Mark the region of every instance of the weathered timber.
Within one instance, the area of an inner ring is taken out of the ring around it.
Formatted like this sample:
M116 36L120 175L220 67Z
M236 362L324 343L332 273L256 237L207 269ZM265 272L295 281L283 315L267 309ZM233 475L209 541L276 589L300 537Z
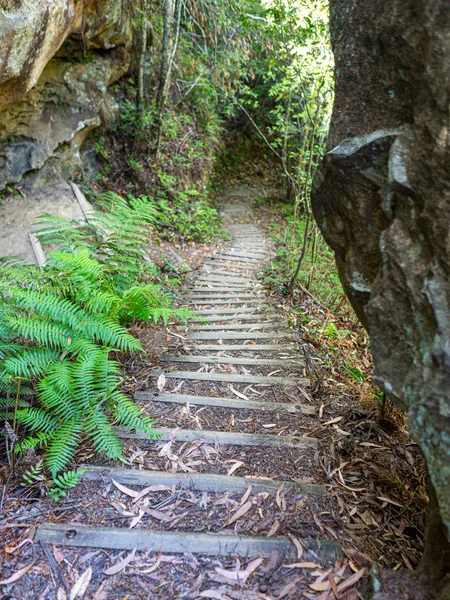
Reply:
M160 471L141 470L126 468L118 468L83 464L79 467L85 471L81 479L93 480L104 479L114 480L121 484L145 487L157 484L164 484L169 487L180 486L197 491L216 493L228 492L232 493L245 492L250 484L253 492L276 492L283 484L283 489L293 488L308 495L326 496L326 489L324 485L275 480L253 477L245 477L221 475L204 473L176 473Z
M278 326L278 324L273 322L267 322L263 323L234 324L230 325L226 324L213 325L188 325L189 331L197 330L206 331L227 331L240 330L244 329L249 331L251 330L272 329ZM177 326L177 330L186 330L186 326Z
M213 444L217 443L220 444L240 446L281 447L285 447L301 449L316 448L318 444L318 440L314 438L303 437L299 436L280 436L269 434L256 434L203 430L191 430L173 429L155 427L153 430L158 436L159 440L168 441L172 439L178 441L205 441ZM114 427L115 434L122 439L130 439L151 440L150 436L145 433L131 431L122 427Z
M288 338L291 334L288 332L284 333L258 332L226 332L222 333L208 332L200 332L198 333L190 333L187 335L187 339L207 339L211 340L218 339L239 339L243 340L262 339L279 339Z
M267 412L286 412L292 414L300 413L314 415L316 410L312 407L300 404L296 404L273 402L269 402L254 400L246 400L235 398L229 398L206 396L200 396L184 394L158 394L150 392L140 391L134 394L135 400L179 404L185 404L229 408L235 409L256 410Z
M184 371L164 371L159 369L150 370L150 377L158 377L163 373L167 379L180 379L204 381L218 381L234 383L238 384L243 383L265 384L272 385L294 385L297 383L304 386L310 386L310 380L305 378L273 377L244 374L216 373L211 373Z
M148 529L132 529L108 527L97 527L75 524L44 523L39 526L35 536L35 540L59 546L94 547L113 549L147 551L151 549L164 553L179 553L194 552L198 554L216 556L238 556L243 558L258 557L270 557L274 551L295 558L297 550L292 542L286 537L257 537L229 535L219 535L212 533L199 533L168 531L160 531ZM313 550L312 559L319 554L335 559L340 556L341 549L339 542L329 541L299 540L305 550L305 556L308 556L308 550Z
M203 363L220 364L257 365L261 366L276 365L301 366L305 363L300 359L258 359L243 357L230 357L206 355L184 355L176 356L164 353L160 355L159 360L165 362Z

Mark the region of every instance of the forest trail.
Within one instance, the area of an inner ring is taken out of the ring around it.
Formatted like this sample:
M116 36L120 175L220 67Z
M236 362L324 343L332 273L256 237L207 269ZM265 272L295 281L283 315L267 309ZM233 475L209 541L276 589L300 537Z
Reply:
M325 486L318 481L318 439L304 433L313 431L319 424L314 403L308 391L310 380L298 335L284 323L282 314L257 279L273 252L272 246L238 189L222 206L222 215L231 237L226 247L205 264L191 286L185 291L184 304L209 321L191 320L188 326L168 327L171 349L160 356L160 365L151 371L147 389L136 393L135 400L158 420L159 441L150 441L143 435L120 429L119 434L125 441L129 464L121 468L110 464L87 464L78 498L87 510L39 525L35 539L48 547L88 552L86 562L105 593L113 586L112 579L121 578L112 597L145 598L170 597L243 598L279 598L286 587L290 598L304 597L313 581L327 598L330 569L347 569L341 564L342 553ZM105 558L117 564L104 572ZM183 575L173 566L183 562ZM115 559L111 551L127 551Z

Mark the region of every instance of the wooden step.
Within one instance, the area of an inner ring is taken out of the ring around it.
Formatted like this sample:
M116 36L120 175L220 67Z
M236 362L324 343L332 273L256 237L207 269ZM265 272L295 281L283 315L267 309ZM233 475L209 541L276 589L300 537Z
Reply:
M139 391L134 394L135 400L151 402L157 402L179 404L189 404L193 406L197 405L228 408L240 410L258 410L264 412L277 412L293 414L301 413L311 415L315 415L315 408L300 404L296 404L273 402L267 402L255 400L246 400L235 398L227 398L207 396L200 396L185 394L158 394L150 392Z
M247 559L253 557L270 557L274 552L295 558L297 551L293 543L287 537L267 537L227 535L219 535L215 533L198 533L170 531L160 531L148 529L131 529L112 527L97 527L77 524L45 523L39 525L34 540L59 546L108 548L106 549L147 551L151 549L161 553L193 553L214 556L237 556ZM304 557L308 557L308 551L312 551L311 559L316 560L319 554L337 560L341 552L339 542L331 541L299 540L305 551Z
M287 338L292 334L288 333L253 332L225 332L221 333L209 332L201 332L195 333L196 332L187 334L187 339L205 339L210 340L239 339L243 340L264 339L282 339Z
M255 304L252 310L254 310L255 305L259 307L266 306L270 305L266 302L256 302L251 299L234 300L232 297L228 300L195 300L188 303L190 305L240 305L242 304L247 305L251 303Z
M208 293L201 293L187 294L185 297L189 299L199 300L204 299L245 299L254 300L258 301L262 299L266 299L266 297L263 293L259 295L253 293L241 292L231 293L233 292L228 292L219 294L212 291Z
M204 315L202 318L212 323L215 322L222 322L239 321L254 320L258 318L276 318L279 316L274 314L254 313L247 313L240 315L228 315L221 316L209 315ZM188 323L198 323L198 319L188 319Z
M197 315L235 315L249 313L253 312L257 308L253 307L245 308L244 306L240 308L227 308L207 309L199 310L195 311ZM263 312L259 314L264 314Z
M163 373L167 379L180 379L202 381L217 381L235 383L246 383L276 385L295 385L296 383L308 387L310 383L309 379L304 378L272 377L246 374L212 373L185 371L164 371L160 369L155 369L150 372L150 377L158 377Z
M195 281L198 282L203 282L208 281L213 283L216 282L230 284L247 285L251 285L257 281L255 279L251 279L247 276L237 277L211 274L203 274L197 277Z
M221 445L271 447L286 447L300 449L317 448L318 443L318 439L299 436L291 436L289 435L279 436L271 434L257 434L217 431L205 430L189 430L164 428L154 427L153 431L161 441L169 441L173 439L175 441L204 441L213 444L217 443ZM118 437L122 439L130 439L149 440L153 439L147 434L139 432L132 432L126 428L118 427L112 427Z
M245 259L238 257L234 255L231 256L227 254L218 254L213 257L213 258L222 259L227 261L243 263L248 263L254 265L258 264L259 265L263 261L252 259Z
M240 270L248 270L252 271L259 270L259 267L252 266L248 265L247 266L230 264L226 262L224 261L226 260L217 260L215 259L212 261L204 264L210 267L225 267L239 271Z
M212 344L197 344L193 347L197 350L206 351L204 350L221 352L224 351L255 352L266 351L292 352L295 348L294 346L288 346L284 344L246 344L242 345Z
M263 366L276 365L282 366L286 365L293 366L301 366L305 363L299 358L298 360L292 359L258 359L243 357L230 357L207 355L186 355L176 356L164 353L160 355L159 360L165 362L203 363L210 364L253 365Z
M279 323L269 322L263 323L234 324L231 325L225 324L214 325L214 324L205 325L201 325L177 326L176 329L179 330L187 330L192 331L196 330L201 331L226 331L241 330L243 329L251 331L252 330L259 330L270 329L279 327Z
M81 479L94 480L113 480L124 485L132 485L146 487L159 484L163 484L169 487L178 486L202 492L220 493L225 492L235 493L244 492L248 489L248 485L251 484L253 492L276 492L283 484L283 489L295 488L300 493L317 496L326 496L326 489L324 485L275 480L253 477L246 477L222 475L205 473L177 473L161 471L141 470L129 468L118 468L83 464L79 467L85 471Z

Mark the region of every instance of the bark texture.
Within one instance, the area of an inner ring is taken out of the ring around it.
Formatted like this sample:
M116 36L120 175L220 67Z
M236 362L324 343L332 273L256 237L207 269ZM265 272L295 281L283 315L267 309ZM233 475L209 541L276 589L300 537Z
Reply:
M450 364L450 139L450 8L447 0L377 0L362 2L351 0L330 0L330 11L333 49L335 56L336 95L327 154L315 178L313 186L313 211L323 234L335 253L342 283L359 317L369 331L375 364L376 383L408 413L410 431L424 452L437 500L429 526L435 533L428 539L426 556L440 555L441 575L450 566ZM436 536L436 526L440 522L442 535Z

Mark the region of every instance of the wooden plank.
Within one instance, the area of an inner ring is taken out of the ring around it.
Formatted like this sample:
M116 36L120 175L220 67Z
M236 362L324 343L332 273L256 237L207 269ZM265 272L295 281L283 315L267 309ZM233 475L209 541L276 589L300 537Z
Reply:
M282 344L248 344L244 345L210 344L197 344L193 347L198 350L219 351L233 351L248 352L271 351L291 351L294 349L293 346L289 346Z
M236 298L242 299L242 298L259 300L260 299L264 299L267 297L263 294L259 295L259 296L252 293L240 292L233 293L229 292L218 294L211 292L208 294L204 293L200 293L188 294L184 297L191 299L230 299Z
M156 394L149 392L139 391L134 394L135 400L168 403L197 405L237 409L254 410L259 410L265 412L286 412L292 414L300 413L314 415L315 409L306 405L274 402L267 402L255 400L243 400L236 398L228 398L204 396L199 396L184 394Z
M129 468L118 468L83 464L79 467L87 472L82 475L82 479L93 480L113 479L119 483L126 485L132 485L146 487L157 484L163 484L169 487L178 486L202 492L222 493L227 491L231 493L245 492L250 482L253 492L276 492L284 483L284 489L292 488L309 495L326 496L326 489L325 485L292 482L288 481L262 479L255 477L245 477L221 475L205 473L176 473L160 471L140 470Z
M241 270L258 271L259 267L252 266L248 265L247 266L241 265L236 265L225 262L225 260L218 260L214 259L213 261L205 263L205 265L207 265L211 267L227 267L231 269L233 269L237 271Z
M217 373L211 373L184 371L164 371L160 369L155 369L150 372L150 377L158 377L163 373L167 379L180 379L200 381L215 381L237 383L235 384L244 383L264 384L273 385L294 385L297 383L304 386L311 385L309 379L295 377L273 377L243 374Z
M226 300L194 300L186 303L189 305L215 305L219 306L224 305L244 305L253 304L252 311L257 307L270 306L267 302L253 301L250 299L246 299L236 300L232 298Z
M210 340L238 339L242 340L263 339L281 339L289 337L291 333L251 332L225 332L221 333L209 332L194 332L187 335L187 339L205 339Z
M208 315L204 315L202 318L212 323L217 322L231 322L238 321L253 320L259 318L275 318L279 315L264 313L256 313L250 314L244 313L246 314L228 315L222 316ZM188 323L198 323L198 319L188 319Z
M257 264L261 264L261 261L252 259L247 259L245 260L241 258L234 256L230 256L226 254L217 254L212 258L214 259L218 258L219 259L227 260L227 261L243 263L248 263L253 265Z
M29 233L28 235L31 245L35 258L37 266L42 270L45 265L46 261L45 254L39 239L34 233Z
M264 261L266 257L266 253L246 252L232 249L228 249L223 252L224 254L246 259L255 259L260 261Z
M221 308L205 309L196 311L196 315L213 315L211 314L220 315L235 315L253 312L255 310L257 310L257 307L245 308L247 307L238 307L236 308ZM265 313L260 313L263 314Z
M250 275L232 272L220 269L204 268L201 272L202 275L213 275L218 277L222 276L227 277L233 277L233 279L237 279L241 281L245 279L251 282L256 280Z
M256 434L203 430L189 430L162 428L156 427L152 430L158 435L158 439L162 441L168 441L172 439L179 441L205 441L213 444L217 443L220 444L240 446L283 447L287 447L300 449L311 448L316 448L318 444L318 439L299 436L280 436L269 434ZM119 438L126 439L130 439L151 440L150 436L144 433L136 432L120 427L112 427Z
M216 282L236 285L243 285L250 286L254 283L257 283L257 281L242 277L227 277L219 275L209 274L205 274L197 277L195 281L204 283L205 282L209 282L213 283Z
M223 298L225 293L230 293L229 297L232 298L243 293L247 293L253 288L249 287L235 289L237 288L225 288L222 286L210 286L206 287L197 287L189 288L189 292L200 293L204 294L208 292L208 299L212 295L218 295L220 294ZM265 297L263 294L261 297Z
M151 549L163 553L180 553L193 552L197 554L215 556L238 556L246 559L253 557L270 557L275 551L295 559L297 551L293 543L287 537L267 537L227 535L218 535L214 533L200 533L169 531L160 531L148 529L133 529L110 527L97 527L77 524L44 523L39 525L35 535L35 541L41 541L50 544L75 547L93 547L120 550L130 550L147 551ZM318 554L334 559L339 557L341 550L338 542L330 541L299 540L305 551L304 556L315 560ZM313 554L308 555L308 550L312 550Z
M279 365L281 366L288 365L292 367L304 365L304 361L292 359L259 359L244 357L230 357L207 355L184 355L176 356L166 353L162 353L159 358L160 361L167 362L201 363L219 364L256 365L260 366Z
M259 323L230 324L220 324L218 325L210 324L205 325L201 324L184 326L177 326L176 330L193 331L224 331L243 330L241 329L250 330L258 330L271 329L279 327L279 323L273 322L267 322L263 323Z

